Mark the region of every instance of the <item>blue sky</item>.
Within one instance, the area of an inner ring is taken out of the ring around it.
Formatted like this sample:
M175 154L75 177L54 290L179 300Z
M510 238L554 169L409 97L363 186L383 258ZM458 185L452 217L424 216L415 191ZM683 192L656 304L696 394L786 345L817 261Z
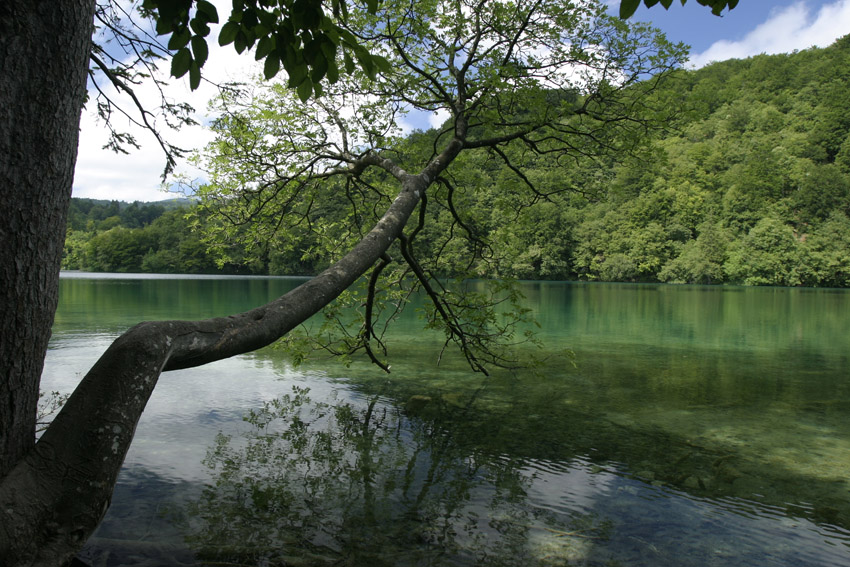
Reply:
M850 0L740 0L738 6L718 17L712 15L709 8L699 5L696 0L690 0L683 6L676 0L668 11L658 4L650 9L640 6L633 18L650 22L664 32L670 41L683 42L691 46L692 62L699 67L712 61L746 57L762 53L780 53L807 48L815 45L824 46L850 32ZM619 0L606 0L613 14L618 12Z
M643 21L649 21L666 33L669 40L691 44L691 67L700 67L711 62L766 53L783 53L815 46L826 46L850 32L850 0L741 0L736 8L719 17L712 16L708 8L699 5L696 0L689 0L684 7L676 0L668 11L658 4L651 9L640 7L633 18ZM106 139L104 126L96 121L91 110L83 110L80 144L73 196L106 199L153 201L172 197L161 190L159 177L164 163L163 156L151 136L143 132L136 135L144 146L127 157L101 149ZM201 147L209 138L209 134L201 129L185 129L169 137L176 145L186 148ZM234 78L226 73L228 69L244 69L245 61L230 50L218 52L212 51L211 58L226 75L216 79ZM175 97L191 97L192 104L202 113L212 92L201 90L190 95L185 87L177 86ZM215 0L221 13L226 13L231 0ZM182 163L177 169L190 176L198 174ZM616 15L620 0L605 0Z
M724 12L720 17L712 16L708 8L698 4L696 0L691 0L682 6L675 0L669 11L658 5L650 9L640 6L633 19L650 22L665 32L670 40L684 42L691 45L693 53L699 53L705 51L714 43L720 40L740 40L759 25L769 20L771 16L795 4L805 4L811 11L815 11L829 1L825 0L804 2L757 0L741 0L734 10ZM616 14L616 8L612 8L611 12Z

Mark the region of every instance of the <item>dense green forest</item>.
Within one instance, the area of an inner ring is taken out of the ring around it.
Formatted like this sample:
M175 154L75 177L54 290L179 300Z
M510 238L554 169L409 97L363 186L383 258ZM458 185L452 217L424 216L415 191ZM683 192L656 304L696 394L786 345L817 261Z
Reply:
M126 202L74 198L71 203L62 269L113 272L186 273L263 273L263 267L252 266L247 262L218 265L201 239L201 234L190 220L189 215L195 208L193 201L186 199L172 199L154 203Z
M608 162L581 160L555 165L544 160L523 162L523 174L544 192L531 202L516 202L518 177L484 156L466 159L452 173L454 184L470 189L456 205L468 218L466 226L458 227L447 210L430 209L431 220L419 238L421 246L436 245L437 235L462 230L473 236L439 249L447 273L474 273L481 276L535 279L830 286L850 286L850 104L850 35L828 48L721 62L696 71L680 71L660 95L683 107L681 118L638 155L612 157ZM164 205L73 200L63 268L95 271L276 274L310 274L326 266L334 252L319 245L321 237L299 223L291 228L286 237L270 243L257 238L248 248L206 238L204 210L188 204L167 210ZM348 212L341 196L310 212L318 218L344 223ZM436 131L410 134L401 152L427 148ZM492 261L470 266L470 259L482 256L475 246L493 249ZM343 193L329 186L328 194Z

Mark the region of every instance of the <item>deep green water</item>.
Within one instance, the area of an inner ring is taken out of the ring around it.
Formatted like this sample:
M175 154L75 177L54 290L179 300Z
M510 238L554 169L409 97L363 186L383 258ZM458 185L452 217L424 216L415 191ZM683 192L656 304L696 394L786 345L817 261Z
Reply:
M528 306L535 311L550 359L540 369L482 377L451 356L436 366L439 338L424 334L414 316L400 321L390 340L391 376L363 362L348 367L322 359L295 370L272 348L200 368L164 374L140 423L108 515L82 556L94 565L351 565L850 566L850 292L833 290L733 288L652 285L523 283ZM68 392L114 337L141 320L218 316L250 308L287 291L300 280L277 278L96 278L64 277L43 387Z

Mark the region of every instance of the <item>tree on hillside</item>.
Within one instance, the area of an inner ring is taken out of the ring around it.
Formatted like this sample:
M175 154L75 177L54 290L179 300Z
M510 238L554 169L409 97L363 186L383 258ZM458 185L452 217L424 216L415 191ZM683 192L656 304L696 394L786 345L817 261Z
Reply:
M513 156L629 151L665 114L649 105L654 87L682 59L682 52L647 29L607 18L601 6L542 0L507 2L389 2L363 10L332 3L337 21L323 15L319 2L296 3L242 2L240 15L222 28L220 40L242 50L255 44L270 77L282 66L301 100L328 91L310 105L295 105L282 92L274 95L284 106L265 125L276 127L255 142L282 146L282 160L264 173L256 162L241 180L224 171L218 187L231 191L256 215L285 214L287 196L308 193L319 181L339 174L356 193L374 191L381 209L373 226L354 231L340 246L350 249L320 275L271 303L242 314L199 322L171 321L139 324L117 339L86 376L35 446L34 421L39 378L56 303L58 276L89 55L107 76L129 88L138 76L121 75L103 64L104 50L90 51L95 1L69 3L9 1L0 6L0 157L6 211L0 229L5 246L0 256L3 279L0 414L0 559L4 565L61 565L86 541L108 508L112 490L141 413L162 371L196 366L259 348L279 338L335 299L371 268L373 278L383 270L392 244L433 300L437 321L478 370L499 359L488 350L487 319L468 330L463 317L472 309L435 290L410 244L420 227L405 228L417 207L424 212L427 191L435 182L452 194L449 167L465 152L485 152L509 163L519 182L534 192ZM159 31L173 32L168 46L178 51L171 65L175 74L188 73L195 86L207 51L202 41L215 18L208 2L183 0L144 3L160 10ZM405 105L450 117L425 161L408 164L392 151L392 122ZM354 98L361 114L347 117L341 109ZM258 108L249 104L224 119L237 118ZM381 69L387 73L371 83Z

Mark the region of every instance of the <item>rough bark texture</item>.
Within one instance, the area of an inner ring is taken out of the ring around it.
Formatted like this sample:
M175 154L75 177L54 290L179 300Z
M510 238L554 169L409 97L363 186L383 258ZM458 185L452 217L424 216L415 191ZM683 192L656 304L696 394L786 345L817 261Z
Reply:
M0 478L33 446L39 381L57 302L59 272L77 148L80 114L85 94L86 72L91 39L94 8L94 0L3 0L0 4L0 212L0 350Z

